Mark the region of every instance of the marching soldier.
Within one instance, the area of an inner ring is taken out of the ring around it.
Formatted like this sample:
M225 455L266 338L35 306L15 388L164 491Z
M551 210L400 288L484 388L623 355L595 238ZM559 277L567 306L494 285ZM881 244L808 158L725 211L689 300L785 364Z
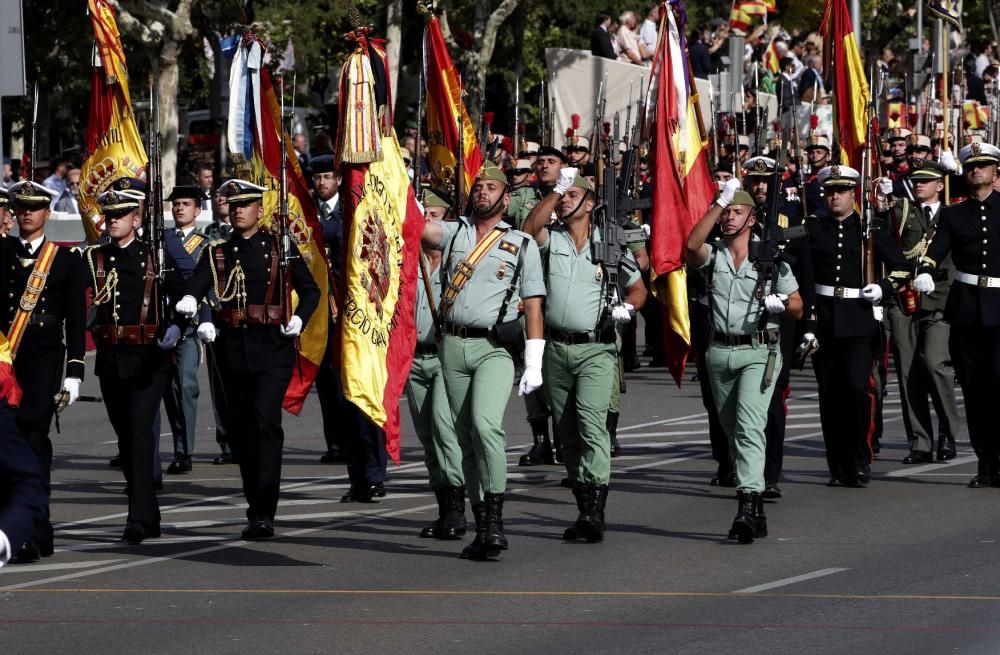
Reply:
M173 435L174 459L167 469L168 474L186 474L192 470L191 458L193 454L199 391L198 372L201 361L199 342L211 343L215 337L215 328L210 319L207 305L202 306L197 327L189 325L177 346L176 355L176 364L172 371L164 402ZM195 222L201 211L201 203L208 198L201 189L195 186L175 186L167 200L172 203L171 209L175 227L174 232L180 244L188 256L197 261L203 249L208 243L208 237L195 227ZM193 270L184 277L189 278Z
M936 291L935 273L947 266L945 257L950 254L954 265L953 280L944 309L944 318L952 326L949 340L950 352L964 395L970 440L979 461L979 473L968 483L973 489L987 486L1000 487L1000 452L993 408L1000 383L1000 240L1000 196L992 187L997 177L1000 149L988 144L973 143L962 148L959 154L969 192L966 201L943 208L913 287L928 295Z
M755 201L751 195L728 186L687 238L686 255L689 264L701 270L708 280L712 332L707 357L713 395L735 459L737 483L738 511L728 535L742 543L752 543L754 539L768 536L763 506L765 443L764 427L768 406L774 390L774 380L782 366L777 315L787 313L795 319L801 316L803 307L797 284L787 264L776 261L778 270L771 280L758 279L763 273L750 258ZM705 241L718 223L722 238L709 245Z
M918 305L909 309L902 306L898 296L887 305L887 316L892 336L892 346L899 386L903 416L910 452L902 461L906 465L932 462L933 437L934 433L929 396L938 415L939 430L937 452L938 462L955 458L955 437L958 427L958 415L954 390L954 370L948 348L950 326L944 315L945 304L951 284L952 262L948 254L934 273L936 287L934 292L914 301ZM940 219L943 207L940 197L948 171L942 164L928 160L914 159L909 177L917 203L911 203L905 198L896 201L896 229L910 270L916 270Z
M622 303L611 306L608 300L622 298L621 290L608 288L608 271L604 265L594 263L593 250L599 246L599 232L594 229L591 216L597 200L593 185L571 168L564 168L554 189L541 203L545 211L556 209L561 221L547 228L541 213L524 226L527 233L533 235L547 264L545 316L547 347L545 354L545 390L554 416L556 432L560 435L567 472L579 512L577 520L563 535L568 540L583 538L590 542L602 541L605 530L605 507L609 490L611 445L607 416L613 385L617 385L617 323L627 323L645 302L646 292L637 263L630 251L624 256L632 270L622 270L624 297Z
M824 191L828 215L808 220L809 236L815 283L815 310L807 313L810 320L815 316L819 348L812 358L818 385L821 422L831 478L828 486L866 486L870 480L872 403L869 384L878 347L879 329L873 306L897 291L909 276L901 249L887 229L873 229L874 254L884 265L889 274L882 280L865 280L863 268L863 228L861 219L854 210L855 191L860 175L853 167L835 165L821 170L817 177Z
M276 236L259 228L263 213L263 187L241 180L230 180L222 190L229 202L234 233L228 241L209 243L175 310L182 316L194 316L200 300L214 290L219 304L213 315L219 330L217 354L219 367L230 404L228 414L232 431L230 445L239 463L246 500L248 524L241 536L247 540L273 537L281 474L281 459L284 434L281 425L282 402L295 365L296 353L293 341L317 307L320 292L293 242L288 273L300 301L293 315L286 321L279 243ZM246 404L237 411L234 398Z
M160 536L160 514L149 466L154 458L155 430L154 423L170 374L170 359L165 351L174 347L181 337L179 325L161 325L165 319L156 315L162 292L175 297L183 283L170 254L166 253L166 283L162 289L155 278L154 252L135 235L142 219L138 210L144 195L134 190L107 191L98 198L110 241L87 249L86 257L97 315L92 328L97 346L96 373L110 420L116 433L128 489L129 507L123 539L136 546L145 539Z
M528 183L532 173L532 165L528 159L517 159L508 172L511 201L507 210L507 216L513 218L518 230L523 223L531 209L537 204L540 199L537 189Z
M431 485L437 499L439 511L438 519L422 530L420 536L425 538L456 539L465 534L465 487L462 469L462 453L455 430L453 415L447 402L435 402L439 397L446 399L445 382L439 357L439 336L435 318L440 299L441 267L442 256L439 250L424 248L422 256L426 262L427 280L417 282L415 309L416 315L417 343L415 357L406 386L406 394L415 430L423 448ZM450 204L432 191L426 191L423 199L426 221L441 222L450 211Z
M538 247L528 235L513 229L503 219L509 199L506 175L488 162L478 173L472 191L474 217L463 217L457 222L427 223L423 236L425 244L443 251L443 273L449 280L442 297L440 312L442 331L441 360L447 396L462 449L466 480L476 522L476 538L465 549L461 556L472 559L492 557L509 546L503 531L502 513L506 483L506 440L501 423L514 376L515 360L524 348L524 372L519 385L519 395L529 394L541 388L544 342L541 304L545 290ZM518 305L524 303L525 329L518 319Z
M825 212L826 207L821 186L818 180L818 172L827 166L830 158L830 141L829 137L814 132L810 137L805 149L809 166L810 174L807 178L805 188L806 201L808 210L817 216Z
M205 342L205 356L215 424L216 441L221 453L213 459L213 465L221 465L233 463L232 453L228 443L228 420L225 414L225 394L217 362L214 342ZM221 180L213 193L213 221L205 228L204 233L210 241L227 240L232 233L232 227L229 221L229 206L228 201L222 192L222 188L227 180Z
M77 399L84 371L86 308L86 278L81 258L77 253L53 243L46 238L45 227L50 214L50 203L54 192L36 183L25 181L12 186L10 192L18 225L18 237L0 238L7 303L2 326L11 350L15 375L22 391L20 403L16 410L16 425L38 458L46 500L44 515L36 524L31 540L24 544L13 544L18 562L31 562L53 554L53 530L49 517L48 500L53 447L49 435L52 418L56 410L56 394L62 389L66 395L66 404L72 404Z

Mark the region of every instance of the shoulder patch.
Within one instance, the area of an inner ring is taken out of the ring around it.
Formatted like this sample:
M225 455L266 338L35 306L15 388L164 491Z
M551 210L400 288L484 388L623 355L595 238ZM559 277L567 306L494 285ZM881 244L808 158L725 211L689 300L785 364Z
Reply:
M520 245L514 243L506 240L500 240L498 248L515 256L519 253L520 249Z
M783 229L789 227L789 220L787 215L782 213L778 215L778 226Z

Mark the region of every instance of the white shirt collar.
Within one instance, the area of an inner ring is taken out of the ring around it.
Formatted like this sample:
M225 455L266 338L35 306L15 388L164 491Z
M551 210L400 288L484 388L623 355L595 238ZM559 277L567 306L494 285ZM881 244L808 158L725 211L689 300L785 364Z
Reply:
M117 247L124 250L125 249L133 242L135 241L135 237L133 236L134 237L127 242L119 245Z
M922 207L930 207L932 216L935 216L937 213L941 203L939 201L934 203L922 203Z
M331 211L335 208L339 198L339 192L334 194L331 198L325 201L324 202Z
M186 228L176 228L180 230L185 240L195 228L196 226L192 224Z
M31 241L27 241L24 239L19 237L19 241L25 246L29 253L35 253L41 244L44 239L44 234Z

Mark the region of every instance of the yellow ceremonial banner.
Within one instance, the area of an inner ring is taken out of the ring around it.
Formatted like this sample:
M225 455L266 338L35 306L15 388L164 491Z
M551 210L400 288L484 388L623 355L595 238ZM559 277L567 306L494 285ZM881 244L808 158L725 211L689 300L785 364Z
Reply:
M81 168L79 206L87 241L93 244L98 238L103 228L96 200L114 180L124 177L144 178L147 158L132 111L124 53L115 20L114 10L103 0L89 0L88 6L95 37L95 57L86 141L85 160Z

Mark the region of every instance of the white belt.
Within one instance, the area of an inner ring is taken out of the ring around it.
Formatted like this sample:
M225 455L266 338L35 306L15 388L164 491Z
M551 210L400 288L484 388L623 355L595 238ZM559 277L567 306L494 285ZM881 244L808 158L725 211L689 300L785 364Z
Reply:
M815 284L815 290L817 294L823 296L847 299L856 299L861 297L861 289L855 288L850 288L837 286L837 287L819 284Z
M996 288L1000 287L1000 278L996 277L978 276L958 271L954 272L954 279L963 283L984 288Z

